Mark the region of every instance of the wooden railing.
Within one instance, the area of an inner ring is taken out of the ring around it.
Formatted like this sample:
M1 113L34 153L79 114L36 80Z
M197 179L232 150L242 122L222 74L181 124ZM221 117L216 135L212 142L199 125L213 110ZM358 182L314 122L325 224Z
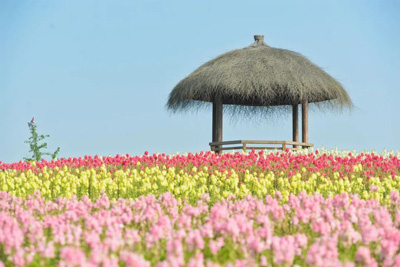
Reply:
M297 150L301 148L299 147L306 148L313 147L313 144L309 143L296 142L292 141L274 141L252 140L237 140L233 141L213 142L209 143L212 151L216 151L241 149L245 152L248 150L259 150L261 149L274 150L276 149L284 151L287 149L292 150ZM264 146L266 145L276 145L274 146Z

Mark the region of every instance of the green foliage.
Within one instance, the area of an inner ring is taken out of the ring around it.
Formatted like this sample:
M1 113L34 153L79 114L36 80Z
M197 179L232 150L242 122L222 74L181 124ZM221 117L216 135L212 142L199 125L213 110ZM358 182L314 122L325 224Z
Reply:
M33 119L32 119L31 123L28 123L30 129L31 135L31 137L24 143L28 143L30 147L30 151L33 155L29 158L24 158L25 161L40 161L44 155L52 156L50 157L55 160L60 150L59 146L54 153L45 152L41 152L44 150L42 149L47 149L47 143L45 142L40 144L40 142L46 138L51 137L48 135L39 135L36 130L37 126L34 124Z

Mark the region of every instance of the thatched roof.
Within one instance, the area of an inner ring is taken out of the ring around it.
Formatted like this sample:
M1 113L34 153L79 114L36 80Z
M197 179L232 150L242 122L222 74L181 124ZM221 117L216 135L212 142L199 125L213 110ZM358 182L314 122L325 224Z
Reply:
M298 104L305 100L311 103L326 101L324 106L336 107L340 109L344 107L352 107L352 102L347 93L340 83L316 65L300 54L292 51L270 47L265 43L263 35L256 35L254 43L247 47L228 52L204 64L177 84L169 95L167 106L171 110L176 111L199 107L205 102L212 102L217 98L221 98L224 104L233 105L230 111L256 111L258 107L265 107L269 110L278 106Z

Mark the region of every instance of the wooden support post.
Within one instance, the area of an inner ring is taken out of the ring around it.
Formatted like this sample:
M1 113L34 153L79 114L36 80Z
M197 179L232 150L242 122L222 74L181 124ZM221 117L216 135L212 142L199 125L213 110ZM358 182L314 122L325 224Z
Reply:
M293 139L291 139L295 142L299 142L299 138L298 123L298 105L296 104L294 105L292 105L292 122L293 126L292 129L292 135ZM299 146L293 145L293 148L297 148Z
M213 109L212 136L212 141L215 142L222 142L223 137L222 139L223 115L223 107L222 100L219 98L214 100L213 105ZM220 146L222 145L216 146L216 153L222 153L222 149L221 151L222 146Z
M243 143L243 152L246 153L246 152L247 146L246 148L247 144L245 143Z
M308 143L308 101L304 101L302 104L302 142L304 143Z

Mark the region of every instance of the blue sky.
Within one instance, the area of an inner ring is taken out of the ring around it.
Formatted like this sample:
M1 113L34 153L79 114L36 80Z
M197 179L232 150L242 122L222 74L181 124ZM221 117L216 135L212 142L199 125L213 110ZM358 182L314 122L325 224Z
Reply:
M28 156L28 145L24 143L30 135L27 123L34 115L40 133L52 135L48 140L48 152L61 146L60 157L76 157L88 155L142 154L146 149L151 153L196 152L209 149L208 144L211 140L211 111L207 110L194 114L172 114L166 110L165 104L169 93L178 82L202 64L225 52L250 45L254 34L264 34L266 43L271 46L299 52L321 67L343 84L356 106L353 111L341 114L310 112L309 140L318 147L364 150L400 149L400 81L400 1L337 1L162 1L91 1L28 1L0 0L0 161L14 162ZM291 118L288 116L278 121L233 122L230 118L224 118L224 140L248 139L291 140Z

